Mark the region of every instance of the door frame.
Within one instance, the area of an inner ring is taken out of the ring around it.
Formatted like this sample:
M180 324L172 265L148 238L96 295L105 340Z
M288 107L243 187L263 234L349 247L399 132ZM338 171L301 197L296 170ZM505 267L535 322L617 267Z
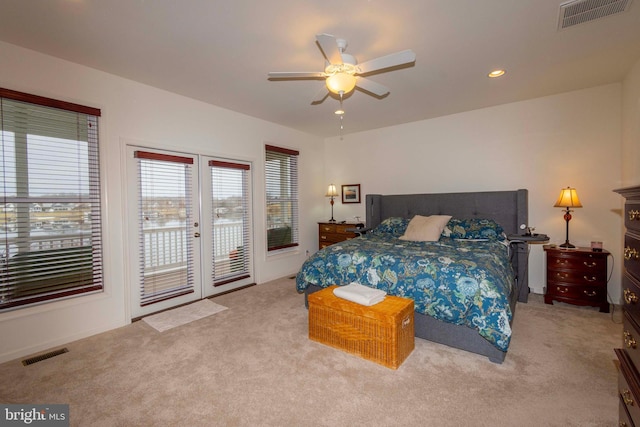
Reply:
M125 288L125 313L128 319L139 318L154 313L244 287L255 283L255 248L254 173L254 161L244 159L233 159L196 152L187 152L169 148L152 147L140 141L121 139L123 164L125 165L125 175L122 194L126 195L123 201L124 249ZM193 261L198 264L197 273L199 277L199 292L194 292L191 297L179 302L174 298L149 305L154 310L146 310L141 313L134 309L134 304L139 303L132 292L139 292L139 271L138 210L137 165L132 158L134 150L142 150L194 158L193 188L194 212L194 219L199 225L197 230L201 234L193 248L198 247L199 259ZM211 283L211 261L207 261L207 255L212 253L212 242L207 249L207 240L204 236L212 236L212 219L204 216L203 212L211 211L211 195L204 191L212 187L202 183L210 179L208 161L213 159L250 164L248 205L249 209L249 237L251 244L249 267L249 277L216 286ZM136 236L134 245L129 244L128 236Z
M200 160L201 200L202 212L209 212L213 215L213 207L211 201L211 195L212 191L211 184L210 166L208 164L210 160L246 164L250 166L250 172L248 180L248 187L249 192L247 201L249 210L248 226L249 228L248 232L250 244L249 257L249 277L214 286L211 282L213 254L213 245L205 245L207 239L201 239L202 249L202 285L204 297L209 297L253 284L255 283L254 274L254 250L255 252L254 235L253 172L253 164L251 161L226 158L218 156L201 155ZM204 213L201 216L202 220L201 224L202 236L213 236L213 230L212 217L205 217Z
M200 228L192 225L200 223L199 182L199 170L198 155L128 144L126 148L126 163L128 188L127 195L127 208L125 214L128 220L129 236L135 236L135 239L125 239L126 243L135 240L135 246L127 245L129 254L127 258L130 284L129 291L129 308L134 318L143 316L177 306L196 301L202 298L201 269L200 263L201 259L201 244L199 236ZM185 224L188 237L192 239L193 261L191 268L193 275L192 291L183 295L179 295L145 305L141 305L140 292L140 239L138 192L138 163L134 157L135 151L143 151L161 155L176 156L193 159L191 179L191 201L192 219Z

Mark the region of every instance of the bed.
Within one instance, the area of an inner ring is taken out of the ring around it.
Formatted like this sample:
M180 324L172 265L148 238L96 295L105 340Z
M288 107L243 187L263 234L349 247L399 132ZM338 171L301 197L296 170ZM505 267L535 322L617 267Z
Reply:
M507 353L511 337L511 325L517 301L526 302L529 290L527 279L528 246L526 242L503 240L501 236L518 234L522 224L527 225L527 189L511 191L394 195L366 195L366 230L371 230L360 237L326 247L305 261L296 277L297 290L307 295L333 284L346 285L353 281L384 290L389 294L411 298L415 303L415 332L418 337L486 356L491 362L502 363ZM433 242L420 242L400 240L412 218L416 217L452 216L442 231L442 237Z

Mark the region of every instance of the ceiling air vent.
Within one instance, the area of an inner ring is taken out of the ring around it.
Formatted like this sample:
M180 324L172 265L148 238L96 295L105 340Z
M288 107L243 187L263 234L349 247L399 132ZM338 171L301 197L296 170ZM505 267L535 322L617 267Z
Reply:
M561 4L558 25L559 30L590 21L627 11L633 0L573 0Z

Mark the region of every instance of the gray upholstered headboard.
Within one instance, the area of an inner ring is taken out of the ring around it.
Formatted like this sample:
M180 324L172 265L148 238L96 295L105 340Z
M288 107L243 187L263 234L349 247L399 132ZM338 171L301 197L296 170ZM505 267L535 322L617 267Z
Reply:
M367 194L366 199L366 227L374 227L387 218L392 217L411 218L417 214L426 216L431 215L450 215L460 219L483 218L493 219L501 225L507 234L518 234L523 233L519 226L528 224L528 192L525 188L513 191L469 192L397 195L385 195ZM519 301L526 302L528 298L528 245L524 243L514 244L513 257L512 261L516 274L518 286L517 296Z
M505 230L506 234L517 234L521 232L519 228L521 224L528 225L528 192L525 188L513 191L469 192L396 195L384 195L370 194L366 195L366 219L367 227L374 227L386 218L393 217L411 218L417 214L422 215L451 215L457 218L465 219L476 218L490 218L498 222Z

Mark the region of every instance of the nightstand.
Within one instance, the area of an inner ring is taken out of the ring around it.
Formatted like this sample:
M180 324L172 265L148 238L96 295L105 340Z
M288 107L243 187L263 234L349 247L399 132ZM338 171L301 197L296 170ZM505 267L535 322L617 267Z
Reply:
M323 222L318 224L319 226L319 250L327 246L347 240L358 236L357 234L351 230L355 228L356 224L354 223L327 223Z
M595 306L600 307L600 312L609 313L609 304L607 300L607 259L609 255L608 251L595 252L590 248L577 248L567 249L545 244L543 248L546 254L547 268L547 284L544 299L546 304L552 304L554 300L566 303L585 306Z

